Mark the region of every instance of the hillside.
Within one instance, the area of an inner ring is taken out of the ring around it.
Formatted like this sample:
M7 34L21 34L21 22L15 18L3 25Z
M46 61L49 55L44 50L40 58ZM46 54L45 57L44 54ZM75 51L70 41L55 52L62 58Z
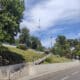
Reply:
M28 50L23 50L13 47L5 47L2 49L5 49L1 52L0 53L0 65L4 65L15 64L25 62L32 62L44 56L44 54L38 54L35 52L31 50L26 49ZM0 49L1 49L1 48L0 47Z
M12 47L8 47L8 50L12 52L16 53L24 57L24 58L26 62L31 62L36 60L44 56L44 54L37 54L35 50L35 53L34 51L29 49L25 50L23 50L16 48Z

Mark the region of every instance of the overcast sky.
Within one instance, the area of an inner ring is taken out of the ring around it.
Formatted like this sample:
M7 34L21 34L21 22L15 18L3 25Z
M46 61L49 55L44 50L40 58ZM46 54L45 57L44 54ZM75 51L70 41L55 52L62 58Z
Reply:
M55 39L57 36L58 35L64 35L68 38L79 38L80 36L80 0L25 0L25 7L23 22L22 20L20 27L21 25L21 29L23 27L27 27L30 31L31 35L37 36L41 41L43 45L43 46L50 47L51 43L51 41L50 37L52 36L52 40L54 44L55 43ZM40 28L38 27L39 25L39 18L40 20Z

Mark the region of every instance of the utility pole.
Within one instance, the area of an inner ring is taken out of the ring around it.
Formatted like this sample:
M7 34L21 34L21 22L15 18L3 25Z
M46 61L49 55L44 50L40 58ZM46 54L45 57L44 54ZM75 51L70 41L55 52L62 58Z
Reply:
M40 24L40 17L39 20L39 24L38 28L40 29L41 25Z
M39 17L38 24L38 30L39 30L41 26L40 23L40 19ZM40 44L39 46L39 43L37 47L39 48ZM40 31L39 34L40 36Z
M52 37L53 39L52 35L50 36L51 42L51 49L53 45Z

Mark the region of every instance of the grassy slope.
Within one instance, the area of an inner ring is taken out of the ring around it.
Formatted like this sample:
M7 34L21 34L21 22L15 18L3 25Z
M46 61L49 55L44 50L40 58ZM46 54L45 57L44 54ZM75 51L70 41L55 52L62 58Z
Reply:
M31 62L36 60L45 56L44 54L38 54L35 52L31 50L22 50L17 48L11 47L7 47L9 51L7 52L2 53L2 55L0 52L0 57L1 55L4 61L3 63L5 63L2 65L6 65L6 60L9 61L9 64L13 64L20 63L26 61L27 62ZM67 62L72 61L66 58L53 55L52 56L46 59L44 63L56 63Z
M53 56L50 57L46 59L44 63L58 63L67 62L71 61L71 60L64 57L61 57L53 55Z
M12 52L19 54L24 58L26 62L31 62L36 60L44 56L44 54L42 55L43 54L38 54L32 51L28 50L23 50L16 48L12 47L8 47L8 49Z

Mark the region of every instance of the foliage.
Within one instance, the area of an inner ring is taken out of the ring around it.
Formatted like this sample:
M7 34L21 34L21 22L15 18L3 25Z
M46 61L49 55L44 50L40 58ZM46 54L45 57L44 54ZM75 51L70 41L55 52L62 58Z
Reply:
M55 55L57 56L53 55L52 56L46 59L45 62L46 63L56 63L67 62L71 61L71 60L64 57L62 57Z
M5 65L18 64L18 63L27 62L31 62L36 60L45 56L44 54L38 54L35 52L31 50L22 50L17 48L11 47L4 47L1 48L0 46L0 50L2 50L2 49L3 48L3 49L2 54L0 51L0 66Z
M79 44L79 41L76 39L68 39L67 41L69 42L70 46L70 47L74 47Z
M2 46L0 46L0 66L8 65L13 64L21 63L25 61L25 60L21 55L11 51L6 47Z
M80 51L77 51L77 55L79 55L80 57Z
M45 50L45 46L44 48L42 45L38 47L37 50L40 51L44 51Z
M40 41L37 37L31 36L31 48L33 49L37 49L41 46L41 42Z
M43 54L38 54L35 52L31 50L27 49L28 50L22 50L17 48L9 47L8 46L9 51L11 51L12 52L20 55L24 58L26 62L31 62L36 60L46 55Z
M19 40L20 43L23 44L27 44L27 41L29 41L29 30L27 28L23 28L20 33Z
M53 52L57 55L63 56L67 56L68 53L70 53L70 47L68 42L67 41L66 37L64 36L58 36L58 39L57 37L56 42L54 46L54 51L56 52Z
M21 20L24 8L24 5L23 0L21 3L20 0L0 0L0 42L8 42L13 43L14 41L14 36L16 36L19 31L19 24Z
M33 36L32 37L29 33L29 30L27 28L23 28L21 31L19 38L19 43L22 44L26 44L27 47L30 48L42 51L44 49L40 41L37 37Z
M79 51L80 53L80 40L78 39L66 39L66 37L62 35L61 35L57 37L56 42L54 45L54 46L51 50L53 53L54 54L67 57L70 58L73 56L80 55ZM73 47L73 51L72 49Z
M74 47L74 50L72 52L73 55L78 55L79 56L80 55L80 40L77 39L71 39L71 40L70 39L68 40L71 43L72 42L72 45L70 45L70 47ZM69 40L70 40L70 41Z
M19 44L19 39L15 39L15 45L18 46Z

